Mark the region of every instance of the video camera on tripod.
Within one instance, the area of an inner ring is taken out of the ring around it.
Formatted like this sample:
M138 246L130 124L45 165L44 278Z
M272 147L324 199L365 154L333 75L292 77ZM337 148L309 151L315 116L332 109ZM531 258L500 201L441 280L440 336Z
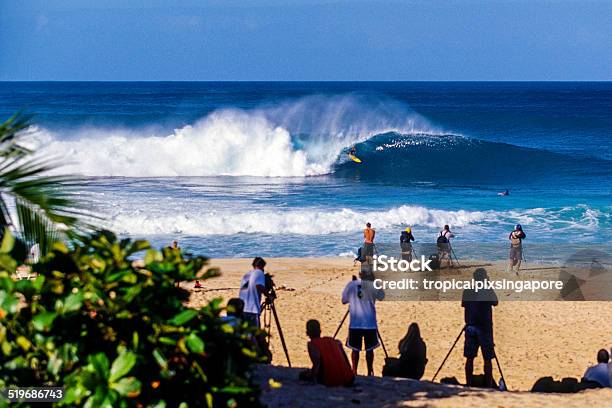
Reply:
M264 278L265 276L265 282L264 286L265 290L264 294L265 298L265 303L272 303L277 297L277 295L275 289L275 283L273 279L273 275L269 273L265 273Z

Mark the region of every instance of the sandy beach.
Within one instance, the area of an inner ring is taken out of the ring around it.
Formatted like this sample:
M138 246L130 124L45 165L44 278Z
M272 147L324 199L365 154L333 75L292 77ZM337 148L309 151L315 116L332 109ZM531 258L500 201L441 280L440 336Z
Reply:
M501 298L500 305L494 309L494 329L496 349L509 389L513 391L529 391L537 379L544 376L580 378L588 366L593 364L598 349L610 347L612 338L609 322L612 311L612 302L512 301L505 302ZM344 285L359 271L350 258L269 258L266 271L272 273L277 286L278 299L276 305L293 367L307 367L309 363L306 348L305 322L316 317L321 323L324 335L333 335L346 310L339 299ZM423 380L430 380L462 328L463 322L463 310L458 301L384 301L377 304L379 330L390 356L397 356L397 344L411 322L418 322L428 349L428 363ZM192 288L190 306L198 306L215 297L229 298L237 295L240 278L250 265L250 259L214 259L210 265L221 268L222 276L204 282L204 290L192 289L193 283L182 283L187 288ZM610 400L610 390L581 392L582 396L551 396L526 394L523 398L534 398L533 402L539 404L543 401L586 403L586 398L596 401ZM462 349L464 345L459 341L437 379L455 376L460 382L464 382ZM275 365L287 366L276 329L273 327L272 349ZM506 403L504 393L485 393L479 391L477 400L493 398L504 406L520 406L522 399L517 399L515 404ZM378 348L375 359L375 374L380 376L384 358L383 350ZM504 274L504 264L490 264L485 266L491 275ZM544 273L535 265L530 265L523 270L525 274ZM478 262L463 262L465 273L471 273ZM348 325L344 324L337 338L345 341ZM475 373L482 373L480 354L475 363ZM358 372L365 375L365 362L363 356ZM440 406L455 406L447 400ZM496 367L493 375L499 380L499 374ZM470 398L461 400L468 404Z

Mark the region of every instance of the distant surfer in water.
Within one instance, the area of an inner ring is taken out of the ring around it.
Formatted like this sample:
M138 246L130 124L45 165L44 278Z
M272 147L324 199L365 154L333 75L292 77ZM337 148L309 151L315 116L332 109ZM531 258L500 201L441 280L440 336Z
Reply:
M356 149L353 145L349 151L348 155L351 156L356 156Z
M505 191L498 193L498 196L509 196L509 191L507 188Z

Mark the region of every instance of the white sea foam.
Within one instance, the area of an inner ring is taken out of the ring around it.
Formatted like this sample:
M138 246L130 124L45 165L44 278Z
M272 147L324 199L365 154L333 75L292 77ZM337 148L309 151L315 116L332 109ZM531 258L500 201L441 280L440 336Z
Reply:
M69 164L62 170L91 176L159 177L164 176L215 176L219 175L281 177L311 176L330 173L342 150L374 135L389 132L408 134L436 134L440 132L403 104L390 100L376 100L351 95L347 96L311 96L272 106L265 106L250 110L228 109L214 111L195 123L176 130L170 134L159 134L152 130L85 128L53 132L43 129L35 129L35 144L43 154L62 158Z
M113 217L111 228L122 233L147 235L152 234L181 233L190 235L251 233L315 235L358 231L368 220L374 222L376 227L382 229L404 224L432 227L448 224L458 227L465 226L492 217L491 213L475 211L446 211L414 206L402 206L384 211L358 211L351 209L331 210L327 209L317 210L306 209L287 211L262 210L249 212L225 211L215 211L175 215L166 215L122 212Z
M305 209L285 210L267 209L244 211L234 209L201 211L195 210L172 215L162 211L132 211L126 208L122 208L110 217L108 227L118 232L133 235L177 234L192 235L229 235L241 233L286 234L314 235L352 233L359 232L368 221L381 231L412 226L430 230L439 228L445 224L449 224L465 239L478 241L479 235L490 233L491 228L498 230L500 239L505 239L508 227L515 223L522 223L529 231L541 233L563 233L567 231L596 232L600 221L609 222L610 214L584 206L549 209L540 208L521 210L495 211L472 211L460 210L452 211L405 205L386 210L378 211L360 211L353 209Z

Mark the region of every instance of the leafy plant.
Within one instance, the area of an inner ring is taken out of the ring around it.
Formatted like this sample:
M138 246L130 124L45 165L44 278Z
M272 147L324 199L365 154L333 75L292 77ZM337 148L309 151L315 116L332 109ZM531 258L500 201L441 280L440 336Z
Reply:
M52 244L63 237L89 230L89 225L83 221L87 216L92 217L85 210L84 204L77 198L76 188L83 185L83 181L76 177L69 176L51 175L60 167L59 162L55 159L37 157L33 151L23 145L23 139L30 124L28 117L17 114L0 124L0 233L9 227L18 232L28 246L38 244L43 255L49 250ZM8 210L14 206L14 213Z
M214 269L206 269L207 259L189 256L176 249L153 250L146 241L118 240L112 232L97 233L71 249L58 241L35 268L39 275L35 280L13 281L10 276L16 263L10 256L14 240L10 233L5 234L0 251L0 386L37 385L62 385L66 387L66 396L61 404L68 406L103 407L157 406L258 406L258 391L250 379L249 370L252 364L261 360L253 338L256 330L244 325L234 326L224 322L219 316L222 310L220 298L199 309L191 309L183 306L189 292L175 286L175 281L206 279L220 273ZM133 261L133 255L146 250L142 263Z

